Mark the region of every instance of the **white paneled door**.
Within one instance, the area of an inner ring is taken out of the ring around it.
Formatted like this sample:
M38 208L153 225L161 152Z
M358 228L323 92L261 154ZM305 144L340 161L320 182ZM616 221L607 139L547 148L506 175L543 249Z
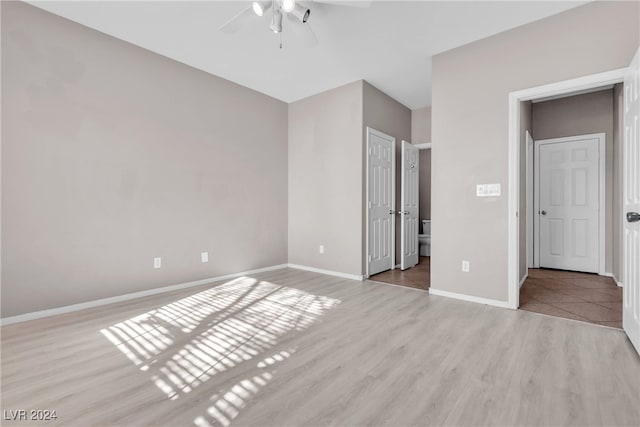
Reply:
M401 259L401 269L403 270L417 265L419 253L418 250L419 218L419 149L406 141L402 141L401 154L402 164L401 193L401 246L402 250Z
M627 72L624 82L624 129L623 152L623 211L625 215L623 245L623 328L640 355L640 126L639 122L640 110L640 48L636 54Z
M536 141L536 152L537 200L539 264L542 267L597 273L599 269L600 253L600 215L602 191L601 186L601 152L604 146L604 134L579 136Z
M395 260L394 252L395 240L395 138L389 136L367 127L367 249L368 265L367 274L372 275L393 268Z

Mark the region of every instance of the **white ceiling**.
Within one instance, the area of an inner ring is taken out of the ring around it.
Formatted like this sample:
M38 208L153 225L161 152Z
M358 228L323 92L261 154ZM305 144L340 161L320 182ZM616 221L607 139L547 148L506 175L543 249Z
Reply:
M309 21L320 43L312 48L307 48L296 38L292 28L284 22L283 49L279 49L279 37L268 30L269 18L255 16L235 35L226 35L217 30L221 25L249 5L250 1L29 1L38 7L157 53L261 92L286 102L291 102L360 79L366 80L411 109L427 106L431 104L431 56L436 54L509 29L558 13L587 2L583 1L406 1L375 1L368 9L300 1L312 9Z

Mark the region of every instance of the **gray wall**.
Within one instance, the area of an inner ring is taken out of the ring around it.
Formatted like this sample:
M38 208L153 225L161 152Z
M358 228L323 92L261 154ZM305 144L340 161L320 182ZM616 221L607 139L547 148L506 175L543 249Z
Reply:
M536 140L539 140L605 132L605 240L605 272L612 272L613 264L613 223L612 218L613 200L613 91L612 89L532 104L532 118L533 130Z
M2 313L5 317L287 262L287 104L152 53L19 2L2 2ZM152 259L161 255L164 267L152 269ZM210 263L201 264L201 251L209 251Z
M432 151L432 219L436 225L432 232L433 261L431 265L431 284L435 289L504 301L508 298L507 254L508 236L508 93L513 91L628 66L640 40L639 26L640 4L636 2L593 2L554 16L437 55L433 57L432 133L434 144ZM496 199L475 197L475 185L482 183L501 183L503 189L502 196ZM461 272L461 262L465 259L470 261L470 273Z
M624 212L622 208L623 200L623 156L622 149L623 137L623 120L624 116L623 103L623 84L615 84L613 91L613 165L612 232L613 236L612 247L612 253L613 263L611 271L616 281L624 284L623 271L623 236Z
M411 110L368 83L364 81L364 127L370 127L396 138L396 211L400 210L401 202L401 147L402 139L411 143L412 129L412 117ZM396 264L400 264L401 247L400 216L396 215L395 251L396 257ZM366 129L363 129L363 146L362 163L366 162ZM363 233L362 252L366 253L366 242L364 231L366 221L363 216ZM362 197L363 215L366 197ZM363 256L363 271L366 271L364 261ZM362 194L366 194L363 186Z
M289 182L289 222L288 226L289 258L290 263L358 275L362 274L363 258L362 246L363 232L363 192L363 81L359 81L289 104L289 141L288 160ZM325 253L319 254L319 245L324 245Z
M362 276L366 272L365 202L366 126L396 137L397 165L399 171L400 140L411 140L411 111L367 82L359 81L289 104L289 235L289 263ZM397 176L397 206L399 206L399 176ZM324 245L325 254L319 254L319 245ZM399 257L399 234L396 251Z
M431 107L425 107L411 111L411 142L414 144L427 143L431 142Z
M419 177L420 204L419 211L420 220L431 218L431 149L420 150L419 157L420 166ZM411 126L411 140L413 144L427 143L431 141L431 107L426 107L412 111Z
M533 138L532 123L532 105L530 101L520 103L520 180L519 205L518 212L520 221L519 222L519 278L522 280L527 273L527 223L532 220L529 215L526 209L527 190L526 187L526 155L527 151L526 140L526 132L528 131Z

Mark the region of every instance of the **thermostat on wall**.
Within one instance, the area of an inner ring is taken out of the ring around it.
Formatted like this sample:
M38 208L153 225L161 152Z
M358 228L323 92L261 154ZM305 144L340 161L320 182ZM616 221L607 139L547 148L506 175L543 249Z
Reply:
M477 197L495 197L500 196L501 192L501 184L481 184L477 186Z

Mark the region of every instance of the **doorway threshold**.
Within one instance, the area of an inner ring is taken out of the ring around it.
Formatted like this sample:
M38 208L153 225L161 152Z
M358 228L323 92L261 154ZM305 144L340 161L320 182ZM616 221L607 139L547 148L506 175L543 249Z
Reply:
M389 270L369 277L369 280L411 288L423 290L428 290L430 285L430 257L426 257L420 256L418 264L414 267L403 271L399 269Z
M594 274L541 268L542 269L529 269L529 276L520 290L520 305L519 309L528 311L622 329L622 288L617 286L612 278Z

